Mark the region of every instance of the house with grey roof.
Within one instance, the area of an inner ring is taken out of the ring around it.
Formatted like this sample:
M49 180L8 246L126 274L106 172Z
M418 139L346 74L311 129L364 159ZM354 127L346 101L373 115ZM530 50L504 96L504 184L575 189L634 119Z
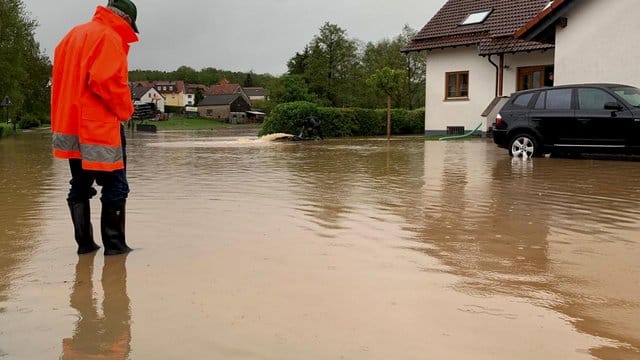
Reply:
M404 52L425 52L427 57L427 75L425 133L435 135L473 129L480 125L479 131L489 132L494 119L490 116L483 118L489 111L488 105L499 104L500 97L520 90L564 84L590 82L617 82L640 86L640 68L635 63L638 46L631 46L634 34L640 33L640 24L637 20L640 11L635 0L619 0L613 1L589 0L449 0L404 48Z
M270 95L268 90L262 87L244 87L243 89L246 95L249 97L250 101L261 101L268 100L269 95Z
M242 117L239 113L246 114L244 113L251 110L251 106L243 94L227 94L223 95L207 95L198 105L198 111L200 116L206 118L223 120L228 121L239 116Z

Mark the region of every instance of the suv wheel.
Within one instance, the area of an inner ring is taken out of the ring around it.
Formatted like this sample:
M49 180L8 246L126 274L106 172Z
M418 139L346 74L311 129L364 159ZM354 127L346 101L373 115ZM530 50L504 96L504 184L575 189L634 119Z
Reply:
M509 152L511 156L516 157L529 158L534 157L539 155L540 151L537 139L533 136L529 134L519 134L511 138L509 145Z

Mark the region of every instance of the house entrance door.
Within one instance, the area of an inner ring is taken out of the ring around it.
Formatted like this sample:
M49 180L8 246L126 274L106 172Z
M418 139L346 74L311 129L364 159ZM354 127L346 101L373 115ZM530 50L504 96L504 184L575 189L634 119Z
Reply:
M518 76L517 91L532 89L548 86L553 86L553 65L542 65L540 66L524 67L518 68Z

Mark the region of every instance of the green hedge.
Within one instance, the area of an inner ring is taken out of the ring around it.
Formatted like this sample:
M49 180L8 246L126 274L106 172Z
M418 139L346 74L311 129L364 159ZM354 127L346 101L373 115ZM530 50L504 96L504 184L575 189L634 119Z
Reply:
M12 130L10 126L4 123L0 123L0 138L2 138L11 134Z
M386 124L387 112L384 108L378 110L355 108L338 108L320 107L313 103L307 102L295 102L277 105L265 120L259 134L261 136L274 133L282 133L297 134L300 130L305 117L312 115L320 119L323 134L327 137L372 136L386 135ZM392 133L396 135L417 134L424 135L424 123L425 113L424 109L414 110L394 109L391 116L392 128Z

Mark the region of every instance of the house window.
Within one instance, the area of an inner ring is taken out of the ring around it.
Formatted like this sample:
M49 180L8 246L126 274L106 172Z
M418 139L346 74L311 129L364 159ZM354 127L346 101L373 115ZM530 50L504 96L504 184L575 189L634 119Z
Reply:
M452 72L446 73L446 93L445 100L456 99L468 99L469 95L469 71L463 71L461 72Z
M212 115L213 117L213 110L211 109L207 109L206 112L207 116L211 117Z
M467 17L460 25L466 25L479 24L484 22L491 13L493 9L488 9L490 10L486 10L473 13L469 14Z
M518 68L517 75L518 77L516 90L518 91L538 88L548 86L553 86L553 77L554 65L542 65L540 66L522 67Z

